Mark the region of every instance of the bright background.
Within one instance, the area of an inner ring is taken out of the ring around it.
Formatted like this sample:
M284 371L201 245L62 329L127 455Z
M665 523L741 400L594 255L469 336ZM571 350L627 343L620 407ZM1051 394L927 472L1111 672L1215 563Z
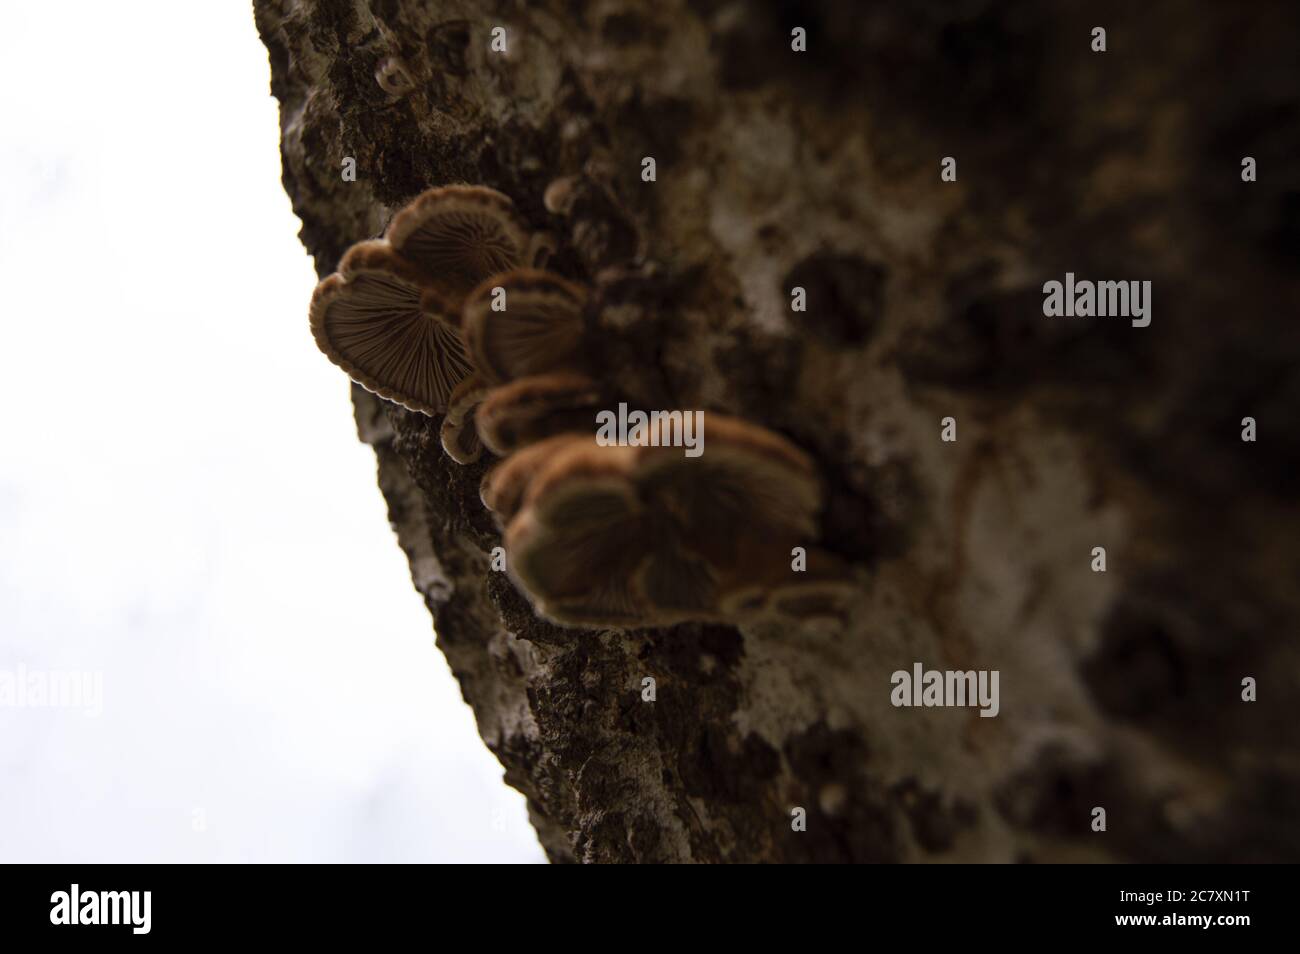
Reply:
M104 713L96 719L79 710L0 707L0 862L544 860L519 794L507 788L433 639L432 626L387 523L371 450L355 438L347 379L314 349L305 312L315 278L280 178L277 105L269 93L269 64L246 3L82 2L6 4L0 35L0 353L0 669L101 671Z

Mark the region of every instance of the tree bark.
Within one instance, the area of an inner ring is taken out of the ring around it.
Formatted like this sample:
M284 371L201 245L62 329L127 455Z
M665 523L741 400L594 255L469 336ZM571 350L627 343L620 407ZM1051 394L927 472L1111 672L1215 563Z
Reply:
M1293 63L1300 7L1277 5L1098 3L965 2L906 4L595 0L254 0L281 108L283 179L322 277L352 242L379 235L393 211L430 185L479 182L510 195L530 225L561 237L555 270L603 289L606 374L644 408L703 407L743 417L782 433L816 457L827 489L820 543L852 563L862 591L846 627L688 625L626 632L565 630L543 621L487 556L501 538L478 496L487 461L462 468L440 451L438 422L353 388L360 438L374 446L392 523L481 734L527 802L542 844L552 861L1293 861L1300 857L1300 770L1292 715L1300 673L1297 643L1300 303L1300 98ZM1151 322L1043 316L1043 285L1070 272L1082 280L1151 280ZM1000 711L892 705L893 673L925 669L998 671ZM551 181L577 174L583 188L569 217L548 214L542 196ZM403 96L381 90L375 70L395 56L413 84ZM1258 181L1242 181L1242 158L1257 160ZM956 159L956 182L940 178L943 157ZM1242 440L1243 417L1257 420L1258 440ZM656 679L656 701L642 701L642 678ZM1258 680L1258 702L1242 700L1246 678ZM794 287L806 290L807 311L791 310ZM506 53L491 49L494 27L505 28ZM1106 28L1107 51L1093 52L1095 26ZM655 158L656 182L642 181L643 158ZM343 158L356 158L356 182L342 179ZM806 52L791 49L794 28L806 29ZM955 419L956 442L940 440L946 417ZM1106 571L1094 572L1094 547L1105 547Z

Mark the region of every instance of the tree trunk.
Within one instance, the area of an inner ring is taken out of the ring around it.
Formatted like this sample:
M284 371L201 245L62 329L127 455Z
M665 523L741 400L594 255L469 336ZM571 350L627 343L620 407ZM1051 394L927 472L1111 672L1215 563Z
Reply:
M392 522L484 740L506 768L552 861L1280 861L1300 858L1300 777L1292 710L1300 677L1297 643L1300 304L1300 104L1293 63L1300 7L1171 3L774 3L757 0L487 0L254 0L281 108L283 179L322 277L353 242L379 235L393 212L430 185L478 182L510 195L529 224L561 238L555 270L605 290L606 374L643 408L702 407L743 417L785 435L816 458L826 490L819 543L851 563L861 592L846 626L690 624L634 631L581 631L545 623L488 556L501 538L478 493L488 461L462 468L440 451L438 418L407 411L353 386L359 433L375 450ZM1119 317L1046 318L1044 282L1150 280L1149 327ZM926 670L997 671L999 709L893 704L916 663ZM551 215L542 200L549 183L570 175L582 188L569 216ZM381 66L410 78L409 90L387 93L375 77ZM1257 181L1243 181L1243 158L1257 160Z

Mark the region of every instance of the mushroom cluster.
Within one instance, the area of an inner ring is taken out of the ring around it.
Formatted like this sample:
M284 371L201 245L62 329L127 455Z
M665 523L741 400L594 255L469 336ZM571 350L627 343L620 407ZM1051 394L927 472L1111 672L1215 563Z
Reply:
M595 439L597 411L611 403L611 384L601 381L586 356L588 289L538 267L553 245L547 234L529 232L508 197L482 186L448 186L424 192L394 216L383 239L358 242L343 256L337 271L318 284L310 308L310 327L321 351L363 387L419 413L442 416L443 449L459 464L472 463L486 450L505 459L484 477L481 497L503 530L509 572L540 614L562 625L633 627L702 620L840 616L854 589L847 569L829 554L802 548L816 533L815 517L821 502L820 483L812 460L789 441L757 425L721 414L707 414L709 454L690 458L665 435L642 433L632 446L602 444ZM792 568L791 553L804 552L808 567Z
M491 189L470 186L449 186L424 192L394 216L383 239L363 241L348 249L336 271L317 286L310 306L310 325L316 342L325 355L366 389L417 412L444 414L453 394L473 371L460 330L462 305L476 286L498 274L533 262L544 239L527 231L516 217L511 199Z
M694 459L654 437L636 446L605 446L580 433L563 433L525 447L486 475L481 498L503 528L512 571L541 614L560 623L590 626L669 625L680 621L756 618L771 612L801 616L835 616L853 592L844 569L830 554L816 553L814 573L792 571L790 553L816 533L815 516L820 504L819 482L811 460L789 442L759 426L719 414L708 415L709 452Z

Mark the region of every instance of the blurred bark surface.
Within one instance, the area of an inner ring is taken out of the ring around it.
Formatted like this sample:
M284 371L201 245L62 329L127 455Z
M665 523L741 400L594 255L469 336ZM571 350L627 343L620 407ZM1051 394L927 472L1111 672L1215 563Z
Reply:
M321 275L423 188L451 182L485 183L510 195L531 224L562 236L556 270L582 281L616 273L605 315L609 374L644 408L703 407L745 416L785 434L818 458L827 486L823 543L855 565L862 595L845 630L697 625L631 632L574 632L542 622L487 555L500 538L477 493L485 464L460 468L440 452L437 419L407 412L353 387L361 438L374 446L392 522L484 740L527 799L541 842L552 861L1267 861L1300 859L1300 757L1296 744L1300 451L1300 91L1294 59L1300 6L1248 4L955 2L933 4L590 0L254 0L282 117L283 180ZM1082 279L1152 280L1152 323L1043 317L1042 283L1070 271ZM891 706L891 673L913 667L999 670L1001 712ZM550 181L582 172L589 186L570 218L551 216L541 200ZM415 88L394 98L374 78L383 58L398 56ZM790 311L792 286L808 290L807 313ZM958 181L939 181L942 157L957 159ZM940 442L940 420L956 418L958 442ZM1241 441L1242 417L1257 418L1258 442ZM1258 702L1242 702L1242 678L1258 679ZM1244 156L1258 160L1258 182L1240 180ZM1107 28L1107 52L1091 51L1092 27ZM807 29L807 53L791 51L792 28ZM1094 546L1107 548L1107 572L1091 572ZM491 51L492 28L505 27L508 52ZM657 701L641 701L644 676L657 679ZM645 156L656 158L657 182L640 179ZM1107 831L1092 831L1093 807L1106 808ZM792 808L806 809L807 831L792 831ZM347 156L357 159L357 182L339 174Z

